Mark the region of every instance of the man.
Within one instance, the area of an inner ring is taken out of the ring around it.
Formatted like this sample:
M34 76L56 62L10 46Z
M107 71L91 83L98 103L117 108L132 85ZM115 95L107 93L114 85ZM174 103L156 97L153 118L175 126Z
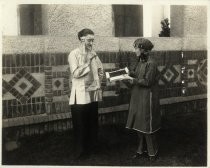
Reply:
M78 37L81 43L80 46L71 52L68 58L70 69L72 81L72 85L70 98L70 102L72 117L73 126L75 139L75 143L76 152L75 157L78 158L82 157L88 154L97 142L98 122L98 101L100 101L102 97L100 87L100 83L103 77L103 69L102 64L100 60L97 55L92 48L93 48L94 36L94 32L89 29L83 29L78 33Z

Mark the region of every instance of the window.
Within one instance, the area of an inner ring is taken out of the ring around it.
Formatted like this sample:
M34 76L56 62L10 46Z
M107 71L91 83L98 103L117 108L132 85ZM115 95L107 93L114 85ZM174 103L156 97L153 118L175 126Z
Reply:
M138 36L143 36L143 6L141 5L113 5L114 16L115 30L115 36L118 37Z
M42 27L41 10L41 5L27 5L23 4L25 5L19 5L19 14L20 20L19 18L20 30L20 35L41 35L42 33Z

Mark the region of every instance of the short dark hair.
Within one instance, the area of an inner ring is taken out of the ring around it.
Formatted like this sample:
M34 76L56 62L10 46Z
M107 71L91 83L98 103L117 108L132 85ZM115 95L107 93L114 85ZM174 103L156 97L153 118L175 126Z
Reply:
M78 32L78 39L81 40L81 37L85 36L89 34L94 35L94 33L91 29L85 28L86 29L82 29L82 30Z
M150 40L143 38L139 38L135 40L133 46L136 47L141 48L139 49L144 49L146 51L151 51L152 50L154 46L152 42Z

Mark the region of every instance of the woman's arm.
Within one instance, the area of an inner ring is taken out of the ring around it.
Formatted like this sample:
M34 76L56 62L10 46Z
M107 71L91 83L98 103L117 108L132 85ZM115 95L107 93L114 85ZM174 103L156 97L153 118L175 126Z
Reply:
M146 72L143 78L139 79L135 78L134 77L133 84L137 84L137 85L149 87L150 86L153 84L156 78L157 72L157 66L154 62L150 62L149 64L148 62L146 69L147 67Z
M136 76L135 72L133 70L129 72L129 76L135 78Z

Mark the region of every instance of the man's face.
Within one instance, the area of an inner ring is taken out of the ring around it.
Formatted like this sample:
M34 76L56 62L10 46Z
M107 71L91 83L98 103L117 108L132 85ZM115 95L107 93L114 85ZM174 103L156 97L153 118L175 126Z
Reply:
M90 51L92 50L92 48L94 40L94 35L87 35L86 37L85 35L84 42L85 48Z

